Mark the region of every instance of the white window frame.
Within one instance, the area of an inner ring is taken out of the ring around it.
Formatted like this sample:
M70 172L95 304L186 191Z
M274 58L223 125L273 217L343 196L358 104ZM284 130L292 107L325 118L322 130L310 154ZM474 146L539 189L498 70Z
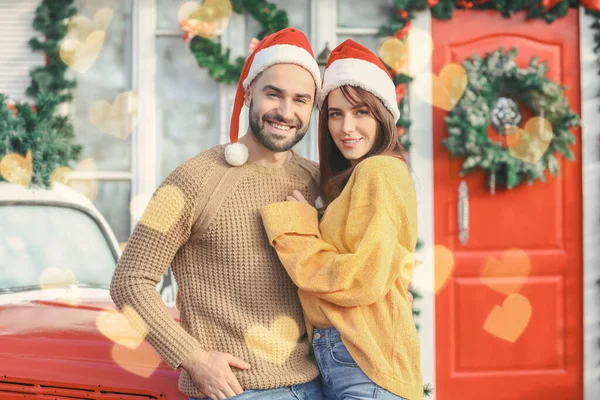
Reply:
M156 38L155 33L157 17L157 0L133 0L133 9L132 84L132 90L138 94L138 124L131 136L131 166L133 175L131 193L132 199L153 193L156 187L157 164L156 160L157 148L156 125L156 103L155 99L156 87L155 81L156 77ZM130 230L132 231L142 213L144 205L139 202L131 202L131 211Z

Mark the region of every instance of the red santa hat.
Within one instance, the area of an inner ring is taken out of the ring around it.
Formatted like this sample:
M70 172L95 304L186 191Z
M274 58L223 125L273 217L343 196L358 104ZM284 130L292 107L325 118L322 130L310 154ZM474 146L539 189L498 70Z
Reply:
M296 64L306 69L314 78L317 94L321 84L319 68L307 38L301 31L293 28L285 28L262 39L248 58L245 63L239 80L234 103L230 129L230 143L225 150L225 157L227 162L232 165L237 166L244 164L248 157L248 149L242 144L238 142L239 120L244 101L244 94L254 79L263 71L276 64Z
M330 91L342 86L347 85L361 88L370 92L379 98L397 121L400 115L396 98L396 90L392 78L387 69L376 55L367 48L352 40L348 39L336 47L330 54L323 77L323 86L317 98L319 109Z

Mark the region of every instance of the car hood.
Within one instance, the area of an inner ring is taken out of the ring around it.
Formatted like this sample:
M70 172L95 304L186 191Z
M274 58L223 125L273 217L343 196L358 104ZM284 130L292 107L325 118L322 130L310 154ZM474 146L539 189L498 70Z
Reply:
M115 306L108 296L98 296L98 298L79 299L75 301L53 300L38 300L24 301L11 304L0 304L0 351L6 351L10 350L3 345L6 339L11 338L19 339L58 340L70 342L74 345L81 344L89 345L89 342L99 342L112 346L112 341L108 340L100 331L97 326L97 317L100 312L117 310ZM171 315L178 321L180 313L175 309L168 309Z
M169 398L177 398L177 380L179 372L174 370L158 359L152 348L144 341L134 350L120 345L120 358L125 361L117 360L115 349L118 345L102 333L97 324L98 313L116 309L106 290L104 296L80 299L77 304L70 304L60 300L33 300L10 303L0 301L0 375L19 378L35 378L43 381L76 383L96 386L101 385L106 386L145 389L152 388L173 393ZM140 355L134 352L143 350L141 365L135 366L140 359ZM173 317L178 319L178 311L170 310ZM4 297L9 295L0 295L0 300Z

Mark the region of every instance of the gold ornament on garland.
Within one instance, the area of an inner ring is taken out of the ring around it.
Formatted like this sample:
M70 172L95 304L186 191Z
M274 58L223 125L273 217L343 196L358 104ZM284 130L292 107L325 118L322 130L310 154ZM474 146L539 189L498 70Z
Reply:
M203 5L193 2L184 3L179 10L180 29L184 31L184 40L191 40L192 37L199 36L211 40L222 34L229 23L232 13L232 8L230 0L206 0Z

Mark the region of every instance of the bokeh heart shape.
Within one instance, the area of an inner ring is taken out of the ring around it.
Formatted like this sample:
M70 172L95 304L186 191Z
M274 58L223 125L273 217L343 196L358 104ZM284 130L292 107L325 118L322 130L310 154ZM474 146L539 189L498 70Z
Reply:
M192 36L199 36L208 39L213 39L221 34L226 28L230 20L233 11L230 0L207 0L201 5L196 2L188 2L183 4L179 9L178 15L181 29L185 31L188 38Z
M106 34L104 31L94 31L83 41L77 40L79 39L67 38L62 41L59 50L59 56L64 63L72 69L80 73L84 73L93 65L101 51L103 46Z
M257 325L250 328L245 336L246 345L255 353L259 356L277 365L282 365L288 360L293 351L296 347L300 336L300 331L298 326L294 319L286 316L282 316L273 321L269 327L262 325Z
M68 269L62 269L55 267L45 268L41 274L39 280L40 287L43 289L50 289L58 287L67 287L71 285L77 285L78 281L72 270Z
M19 184L26 187L29 187L32 178L33 162L31 150L28 150L25 156L15 153L10 153L4 156L0 161L0 173L5 180L12 183Z
M148 333L148 328L144 321L134 309L127 305L123 307L122 312L115 310L104 310L98 313L96 319L96 325L98 329L102 334L113 342L113 346L111 351L112 359L119 365L126 370L134 374L147 378L154 372L161 362L161 358L152 347L144 340Z
M52 267L48 267L41 272L39 279L39 285L42 290L60 288L66 290L59 292L59 296L57 300L62 302L71 306L77 306L80 302L80 292L78 286L78 281L74 273L71 269Z
M382 61L392 69L395 74L402 72L406 72L410 59L413 59L410 63L410 73L415 74L420 72L430 63L434 48L433 41L430 34L423 30L418 28L412 27L409 31L406 38L402 40L395 37L390 37L383 39L379 46L379 55Z
M147 378L155 371L161 362L161 358L152 347L147 342L143 341L137 348L134 349L114 343L111 353L113 360L124 369L136 375Z
M143 225L159 232L166 235L170 229L174 227L181 217L185 204L185 199L183 193L178 187L170 185L165 185L157 190L153 197L150 200L141 217L139 222Z
M96 320L96 326L101 333L115 343L131 349L136 349L143 342L148 331L147 327L141 317L129 306L125 306L122 313L116 310L105 310L98 313Z
M483 329L489 333L499 338L507 341L513 343L520 337L527 327L532 315L532 307L530 301L523 295L516 293L508 296L504 301L502 306L495 306L487 318L484 324Z
M514 157L528 163L537 163L549 147L553 137L553 129L551 124L545 119L541 117L533 117L526 122L524 129L514 126L507 127L506 132L507 143L510 154Z
M408 45L404 42L394 37L384 38L379 47L379 56L383 62L393 70L396 71L404 71L408 63L409 52Z
M115 11L109 8L104 8L97 11L94 16L93 21L84 16L75 16L69 21L67 34L66 37L83 42L85 42L90 35L91 34L96 31L106 31Z
M434 256L435 280L435 291L436 293L444 287L450 276L451 276L455 266L455 262L453 254L450 249L442 245L435 245L433 250Z
M137 96L135 92L130 91L119 94L116 98L113 104L103 100L96 101L90 108L88 114L89 120L97 127L106 133L121 139L126 139L136 127L137 123Z
M58 183L66 185L68 184L71 175L74 171L72 168L64 166L60 167L57 167L51 174L50 178L50 182L51 186Z
M521 288L528 278L531 268L531 263L530 258L526 252L516 249L512 249L504 252L501 260L491 257L486 258L480 278L485 285L498 292L508 295L519 292Z
M468 82L468 78L466 72L463 67L457 64L447 64L440 72L439 76L429 73L422 73L416 76L414 83L415 93L425 101L430 103L434 106L447 111L451 110L458 102L466 89Z

